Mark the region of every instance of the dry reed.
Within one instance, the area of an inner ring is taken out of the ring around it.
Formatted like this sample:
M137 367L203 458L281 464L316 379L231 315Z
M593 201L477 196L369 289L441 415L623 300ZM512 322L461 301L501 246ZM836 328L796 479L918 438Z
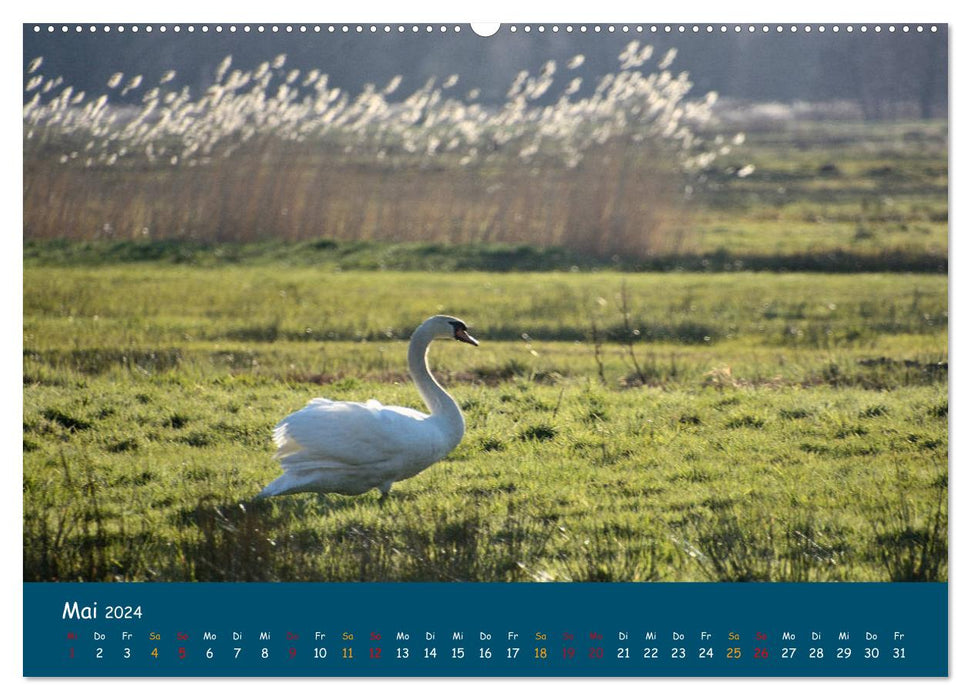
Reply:
M314 238L462 243L515 242L637 257L681 251L686 235L686 199L692 176L730 148L726 139L703 140L695 128L709 118L715 94L689 101L690 80L666 70L674 55L666 55L652 74L638 70L653 52L634 41L620 56L621 71L605 76L584 94L581 78L569 75L583 60L581 56L568 63L562 81L552 60L534 75L522 71L513 81L502 106L477 104L474 89L461 97L456 76L428 84L398 102L390 101L401 78L380 89L370 84L358 96L330 86L326 74L286 69L284 55L251 71L231 70L230 56L219 65L213 84L196 100L167 73L159 85L148 88L138 76L112 75L109 94L91 99L37 73L43 62L31 62L25 79L28 98L24 108L24 237L44 239L189 239L207 241L297 240ZM557 84L565 84L559 97L549 94ZM140 105L122 101L140 94Z

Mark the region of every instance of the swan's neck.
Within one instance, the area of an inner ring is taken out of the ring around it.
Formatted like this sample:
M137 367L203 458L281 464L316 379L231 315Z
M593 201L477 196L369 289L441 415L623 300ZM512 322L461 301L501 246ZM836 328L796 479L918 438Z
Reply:
M433 377L428 366L427 355L430 344L434 338L433 333L420 326L412 336L409 346L408 355L409 371L418 390L434 419L440 421L448 434L454 437L456 444L460 440L465 428L464 419L456 402Z

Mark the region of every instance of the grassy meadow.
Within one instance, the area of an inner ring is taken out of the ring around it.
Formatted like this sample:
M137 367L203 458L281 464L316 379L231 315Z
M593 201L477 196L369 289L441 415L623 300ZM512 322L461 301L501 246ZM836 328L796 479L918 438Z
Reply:
M947 278L941 275L535 273L335 271L269 265L204 267L145 263L25 269L24 352L24 563L26 580L944 580L947 573ZM422 407L405 369L406 338L418 319L445 310L467 320L482 347L440 342L432 347L431 366L464 408L467 436L449 459L394 487L391 498L301 495L256 503L251 498L278 473L269 436L273 423L315 395Z

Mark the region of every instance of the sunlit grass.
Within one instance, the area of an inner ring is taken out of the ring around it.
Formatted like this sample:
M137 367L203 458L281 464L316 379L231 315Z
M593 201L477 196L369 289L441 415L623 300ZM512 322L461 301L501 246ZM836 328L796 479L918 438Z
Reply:
M25 270L24 442L25 578L31 580L946 580L948 405L945 276L529 274L321 273L268 266L207 269L130 264L89 269L29 267ZM384 507L375 498L301 495L255 505L251 497L278 473L269 437L272 424L314 395L422 407L404 369L406 336L425 315L446 310L464 317L483 344L477 349L442 342L432 348L432 367L460 402L470 428L450 458L396 487ZM595 349L592 320L602 336Z

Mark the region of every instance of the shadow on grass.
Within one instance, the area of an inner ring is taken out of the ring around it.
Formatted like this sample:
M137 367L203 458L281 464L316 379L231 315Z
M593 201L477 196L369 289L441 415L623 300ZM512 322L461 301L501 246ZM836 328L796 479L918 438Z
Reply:
M222 581L435 581L481 580L482 576L501 575L483 562L496 562L482 551L484 526L477 515L454 515L444 518L429 518L403 526L395 516L412 500L407 494L396 494L383 504L351 498L322 496L198 506L185 520L197 533L183 549L193 580ZM518 550L522 541L521 532L513 526L494 543ZM498 566L504 570L512 564Z
M898 500L881 508L871 521L873 532L872 556L881 562L890 580L897 582L929 582L946 581L948 573L948 550L947 473L942 473L936 481L937 501L931 509L921 512L914 507L902 489Z
M688 520L677 540L707 580L718 582L791 582L843 580L841 561L844 546L843 542L825 543L812 519L782 523L760 512L752 515L741 514L727 502L712 513L695 516Z

